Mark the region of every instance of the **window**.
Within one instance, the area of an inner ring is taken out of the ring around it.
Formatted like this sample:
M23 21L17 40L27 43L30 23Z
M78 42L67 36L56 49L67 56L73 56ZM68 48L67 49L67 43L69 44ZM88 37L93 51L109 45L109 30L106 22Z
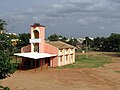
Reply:
M71 59L73 59L73 54L71 54Z
M62 50L59 51L62 52Z
M62 56L60 56L60 62L62 62Z
M66 55L66 60L68 60L68 55Z

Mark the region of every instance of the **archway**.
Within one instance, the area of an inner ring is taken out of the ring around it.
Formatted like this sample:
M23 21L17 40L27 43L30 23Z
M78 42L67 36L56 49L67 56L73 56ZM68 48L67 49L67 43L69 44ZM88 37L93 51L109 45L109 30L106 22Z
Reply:
M38 30L34 30L33 32L34 34L34 38L39 38L39 31Z

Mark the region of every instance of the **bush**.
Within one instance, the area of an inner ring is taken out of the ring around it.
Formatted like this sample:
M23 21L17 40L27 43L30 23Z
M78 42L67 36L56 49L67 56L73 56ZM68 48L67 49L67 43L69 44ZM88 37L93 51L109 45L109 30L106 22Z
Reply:
M10 88L8 87L3 87L1 84L0 86L0 90L10 90Z
M10 76L10 74L15 73L13 72L17 69L15 69L16 66L10 62L11 59L8 54L2 51L0 51L0 79L3 79Z

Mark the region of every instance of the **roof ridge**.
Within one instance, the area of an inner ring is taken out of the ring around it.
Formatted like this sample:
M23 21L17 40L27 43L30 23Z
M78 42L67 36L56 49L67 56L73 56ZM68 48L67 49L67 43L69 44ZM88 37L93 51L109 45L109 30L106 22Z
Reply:
M75 47L62 41L48 41L47 43L60 49L65 48L75 48Z

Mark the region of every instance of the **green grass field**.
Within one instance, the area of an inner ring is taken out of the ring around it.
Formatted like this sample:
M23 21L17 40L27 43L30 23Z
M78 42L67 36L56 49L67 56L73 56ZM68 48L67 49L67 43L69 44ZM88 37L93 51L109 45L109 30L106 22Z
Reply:
M76 58L76 62L73 64L66 65L61 67L57 67L60 68L97 68L103 66L104 64L111 63L112 62L110 57L105 55L103 54L105 53L99 54L89 54L88 53L87 58L85 54L77 53Z
M120 71L113 71L119 73L120 73Z

